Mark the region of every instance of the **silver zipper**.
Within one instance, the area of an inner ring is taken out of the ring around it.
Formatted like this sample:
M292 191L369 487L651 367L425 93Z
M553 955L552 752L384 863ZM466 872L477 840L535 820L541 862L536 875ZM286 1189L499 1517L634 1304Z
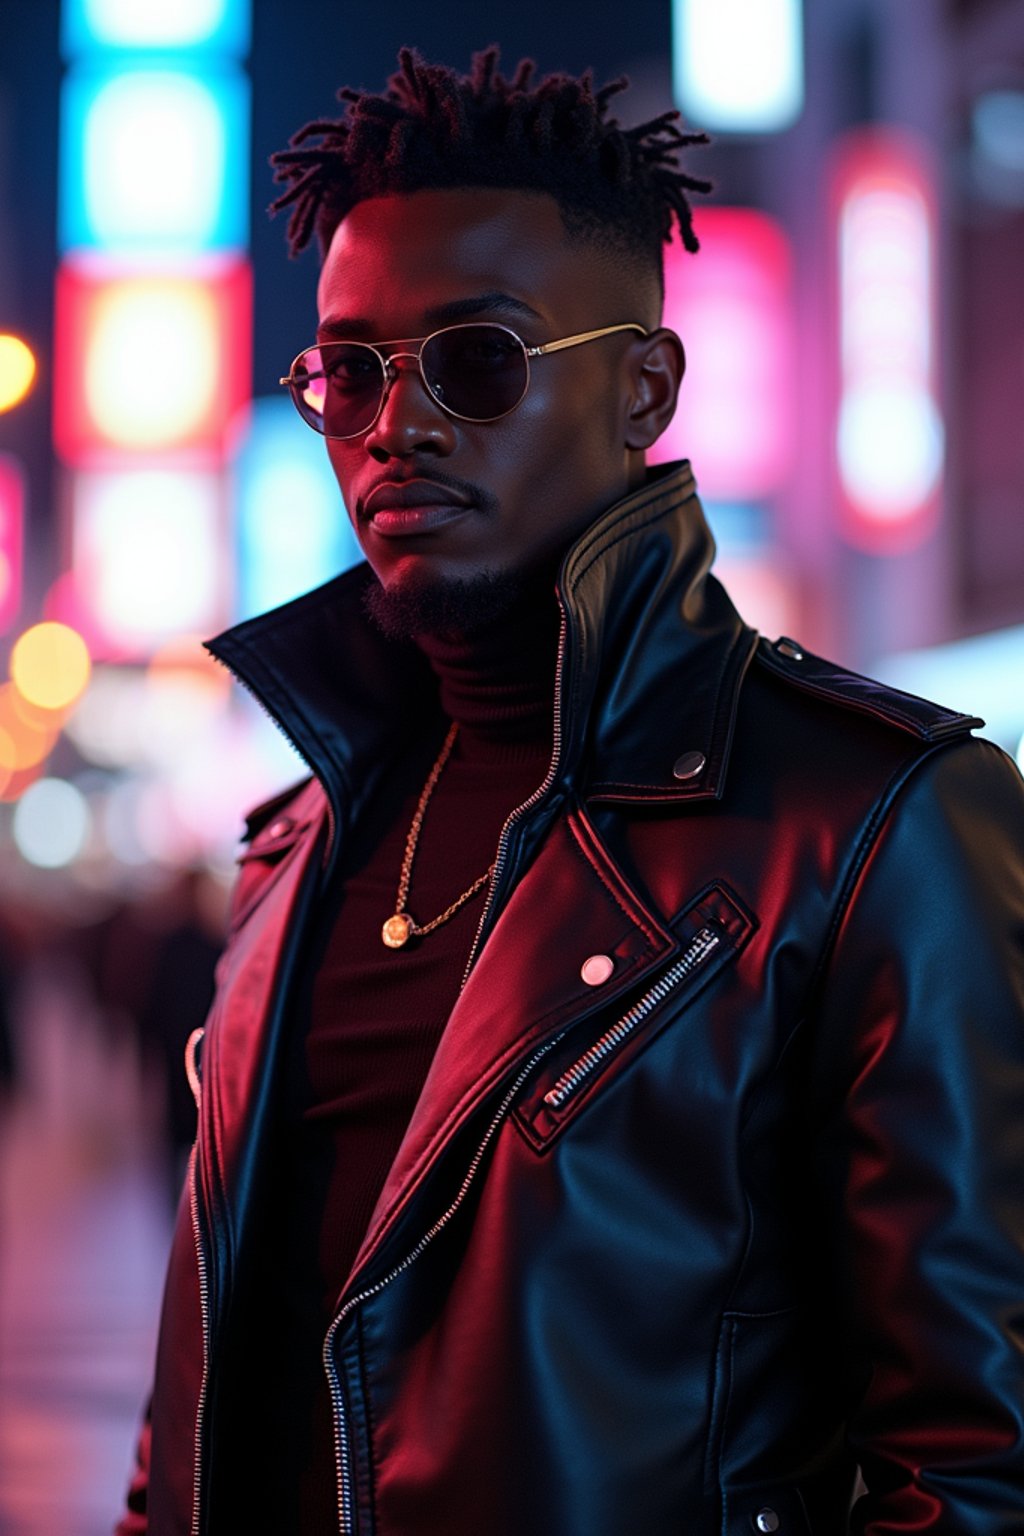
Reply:
M598 1067L666 996L673 987L702 964L721 942L719 935L705 926L695 936L683 954L649 989L634 1005L561 1075L555 1084L543 1097L546 1104L555 1109L561 1108Z
M486 899L480 918L460 986L460 992L465 987L477 955L480 939L491 911L494 894L498 888L507 858L510 829L546 795L556 778L561 752L561 699L563 664L567 631L567 621L564 603L559 594L558 598L561 614L556 664L554 699L553 744L552 758L545 778L524 802L510 813L501 830Z
M193 1147L189 1165L190 1207L197 1261L202 1322L203 1362L199 1395L196 1412L194 1444L194 1476L191 1536L198 1536L200 1525L200 1498L202 1474L202 1435L207 1391L210 1347L209 1298L208 1274L206 1258L203 1248L198 1209L197 1172L198 1140Z
M335 1318L326 1336L323 1349L323 1360L332 1400L339 1507L340 1536L352 1536L352 1499L351 1474L346 1453L347 1432L344 1401L340 1379L333 1357L333 1343L339 1326L356 1306L379 1293L416 1260L436 1235L447 1226L462 1203L477 1172L487 1147L523 1083L536 1065L563 1037L564 1031L549 1040L533 1054L518 1074L499 1105L471 1162L454 1200L400 1263L382 1279L350 1299Z

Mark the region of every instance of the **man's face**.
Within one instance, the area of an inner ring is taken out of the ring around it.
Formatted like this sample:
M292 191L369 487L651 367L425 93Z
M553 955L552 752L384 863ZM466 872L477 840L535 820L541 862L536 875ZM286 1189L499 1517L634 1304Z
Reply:
M502 591L554 573L560 555L597 514L640 480L644 455L625 441L638 334L623 332L532 360L529 391L516 410L494 422L477 423L452 418L430 397L414 364L404 360L375 425L355 439L328 441L328 452L360 544L385 593L401 600L419 592L487 586ZM446 324L479 319L499 322L515 330L529 345L620 322L658 323L608 256L568 240L555 199L543 194L487 189L457 189L384 196L359 203L338 226L319 283L320 340L394 341L421 338Z

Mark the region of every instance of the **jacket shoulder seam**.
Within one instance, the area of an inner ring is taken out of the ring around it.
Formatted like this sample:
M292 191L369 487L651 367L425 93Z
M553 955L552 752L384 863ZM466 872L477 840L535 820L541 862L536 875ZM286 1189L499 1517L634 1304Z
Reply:
M932 744L965 737L985 722L978 717L956 711L844 668L811 653L798 644L784 638L776 642L762 641L754 652L759 664L774 677L800 691L896 727ZM790 653L778 649L785 644L791 648Z
M849 867L841 885L833 916L824 939L814 972L809 981L806 995L808 999L813 998L820 979L829 965L838 935L851 909L861 876L901 795L909 783L942 748L946 742L932 743L930 750L904 761L893 773L873 807L851 857ZM800 1017L810 1016L808 1009Z

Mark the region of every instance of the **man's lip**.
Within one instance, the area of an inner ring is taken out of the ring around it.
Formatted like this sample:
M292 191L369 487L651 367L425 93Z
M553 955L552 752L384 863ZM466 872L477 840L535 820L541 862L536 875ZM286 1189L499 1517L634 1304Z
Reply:
M444 504L435 503L404 507L390 506L377 508L369 517L369 524L376 534L386 538L408 537L430 532L462 517L470 509L466 503L449 502Z
M362 517L372 520L377 513L435 506L464 509L472 504L465 494L427 479L415 479L401 482L395 481L378 484L367 495L362 506Z

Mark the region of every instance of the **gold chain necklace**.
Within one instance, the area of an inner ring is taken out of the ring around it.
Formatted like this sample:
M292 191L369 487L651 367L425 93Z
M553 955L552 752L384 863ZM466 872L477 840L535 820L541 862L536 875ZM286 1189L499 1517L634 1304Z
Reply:
M384 944L390 948L401 948L413 937L423 936L442 925L489 881L494 869L494 864L437 917L422 925L418 924L405 909L414 859L426 809L441 774L454 746L458 730L458 722L453 722L420 796L407 837L401 869L394 914L383 923L381 936Z

